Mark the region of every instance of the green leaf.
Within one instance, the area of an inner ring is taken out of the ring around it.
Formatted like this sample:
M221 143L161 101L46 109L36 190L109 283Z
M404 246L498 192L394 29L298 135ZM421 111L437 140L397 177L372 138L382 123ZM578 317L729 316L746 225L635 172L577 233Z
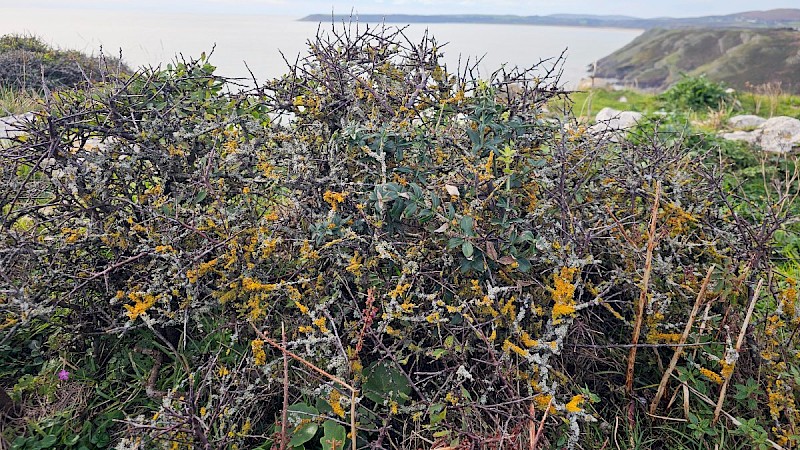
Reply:
M294 418L298 421L304 419L313 419L319 415L319 411L314 407L306 403L296 403L288 407L288 415Z
M296 447L302 445L307 442L311 440L316 434L320 426L315 422L310 422L301 426L292 432L291 437L288 444L292 447Z
M397 401L399 403L410 394L411 388L405 376L398 370L384 363L377 363L370 366L364 371L365 377L365 381L363 387L364 395L377 404L383 404L386 399Z
M451 238L448 240L447 247L448 249L452 249L457 247L461 245L464 241L463 239L459 238Z
M523 273L527 273L531 270L532 266L529 260L525 258L520 257L516 257L516 261L518 264L518 270Z
M472 243L468 241L464 241L461 246L462 253L467 260L471 260L474 254L474 247Z
M430 351L429 354L436 360L440 359L440 358L448 353L447 349L442 348L438 348Z
M460 221L460 226L464 234L469 237L475 237L474 228L474 219L470 216L464 216Z
M429 408L428 412L431 425L435 425L445 419L447 411L446 407L441 403L435 403Z
M346 431L344 427L338 423L327 419L323 424L323 436L321 440L322 450L341 450L344 448L346 440Z

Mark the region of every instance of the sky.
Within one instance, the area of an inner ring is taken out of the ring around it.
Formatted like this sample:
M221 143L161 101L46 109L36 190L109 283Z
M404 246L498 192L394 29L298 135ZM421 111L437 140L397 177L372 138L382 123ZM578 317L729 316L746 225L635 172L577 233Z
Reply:
M388 14L395 13L418 14L493 14L542 15L563 13L609 15L627 15L645 18L658 17L687 17L730 14L736 12L782 8L800 8L800 0L698 0L455 0L68 0L26 0L23 4L28 8L110 9L115 10L179 12L214 12L286 15L300 16L313 13L325 13L348 14L354 12L364 14ZM19 7L19 0L0 0L0 10L5 6Z

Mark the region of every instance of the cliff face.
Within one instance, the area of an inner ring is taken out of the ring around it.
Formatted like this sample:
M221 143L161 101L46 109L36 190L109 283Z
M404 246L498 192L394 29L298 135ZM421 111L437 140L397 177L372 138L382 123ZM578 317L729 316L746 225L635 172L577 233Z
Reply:
M596 76L603 78L615 78L626 84L632 84L642 88L664 89L679 79L681 74L698 75L705 74L714 81L721 81L741 90L748 83L755 85L771 82L781 82L784 92L800 93L800 31L789 29L725 29L685 28L681 29L656 29L647 31L623 48L598 61Z

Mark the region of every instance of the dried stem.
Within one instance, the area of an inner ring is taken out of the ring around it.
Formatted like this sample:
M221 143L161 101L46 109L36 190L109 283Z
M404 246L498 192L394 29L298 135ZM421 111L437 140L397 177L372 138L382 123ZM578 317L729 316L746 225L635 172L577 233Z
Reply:
M738 356L746 334L748 326L752 316L755 306L757 300L764 282L763 278L759 280L752 297L735 346L735 354ZM722 407L724 402L725 396L733 371L731 370L726 373L716 405L712 422L712 425L718 421Z
M697 314L705 296L708 284L711 276L715 268L713 264L708 270L700 289L697 295L696 300L678 344L682 345L686 343ZM651 403L649 411L651 415L654 414L665 392L670 375L677 365L679 359L683 352L683 347L676 348L668 367L663 375L656 394Z
M535 409L533 403L530 406L531 419L529 423L530 450L536 450L539 445L539 442L544 431L544 424L548 416L550 408L553 402L553 398L551 397L540 421L538 427L537 427L535 419Z
M283 369L284 373L283 400L283 404L281 418L280 447L280 450L285 450L288 441L286 430L289 398L289 382L288 373L289 361L286 352L283 352ZM282 337L282 344L285 348L286 342L285 325L282 321L281 327Z
M346 388L352 392L358 392L354 387L336 376L329 373L310 362L290 351L283 346L267 336L262 332L251 322L251 326L260 338L275 348L309 368L332 381L337 383Z
M699 399L709 405L715 405L714 401L707 396L701 392L685 383L682 384L690 391ZM729 413L725 411L720 409L720 413L730 420L734 426L739 427L742 425L742 422L733 416ZM770 444L775 450L785 450L784 447L769 439L766 439L766 442ZM673 373L673 377L677 380L679 379Z
M640 296L638 302L638 308L632 338L632 347L629 353L628 362L626 373L626 393L630 396L633 392L633 380L636 354L638 342L641 330L647 297L648 286L652 268L652 256L656 241L656 228L661 191L661 183L659 179L656 186L655 198L651 214L651 219L647 247L644 276L642 280Z
M285 434L286 414L287 406L285 405L288 394L286 391L288 388L288 375L287 371L288 361L287 356L292 358L298 361L307 367L320 374L332 381L348 389L351 393L351 419L350 417L352 450L356 450L357 444L356 440L357 436L355 413L356 411L355 405L357 400L358 390L348 383L337 377L329 373L285 348L285 345L279 344L267 336L262 332L251 322L251 326L259 337L266 342L283 353L284 359L285 381L287 381L284 386L284 406L282 422L281 439L282 450L285 440ZM285 343L285 331L282 325L282 334Z

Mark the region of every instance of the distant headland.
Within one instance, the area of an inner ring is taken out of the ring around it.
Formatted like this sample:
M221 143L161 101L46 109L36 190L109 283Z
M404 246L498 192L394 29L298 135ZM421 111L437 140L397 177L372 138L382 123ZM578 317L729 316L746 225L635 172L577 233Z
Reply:
M300 21L320 22L333 21L337 22L355 20L366 22L405 23L458 23L483 24L528 25L601 27L648 29L656 28L709 27L728 28L732 27L751 28L800 28L800 9L775 9L766 11L751 11L727 15L707 16L691 18L672 18L668 17L650 18L640 18L629 16L609 15L559 14L538 16L453 14L441 15L376 14L358 14L348 15L314 14L301 18Z

